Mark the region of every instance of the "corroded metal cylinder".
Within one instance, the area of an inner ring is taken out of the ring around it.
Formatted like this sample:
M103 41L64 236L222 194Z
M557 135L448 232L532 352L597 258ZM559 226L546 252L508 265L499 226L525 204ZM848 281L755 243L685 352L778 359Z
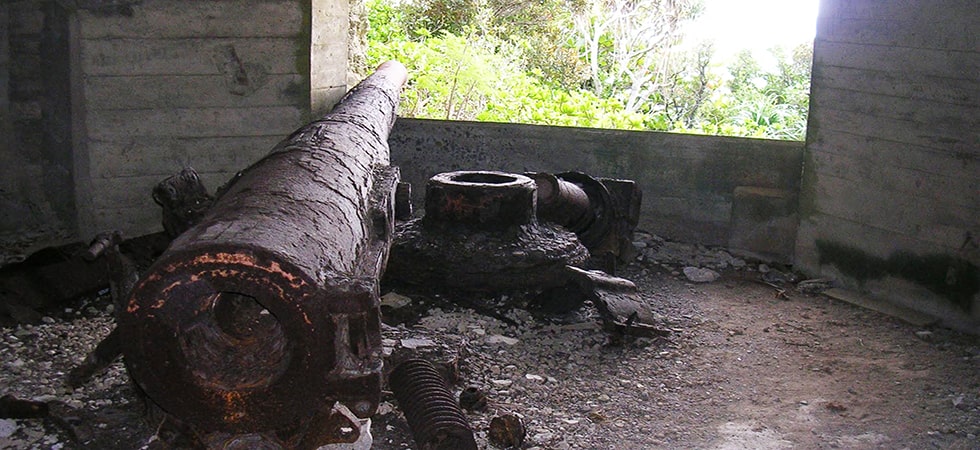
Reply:
M133 379L164 411L201 432L249 433L261 430L301 430L315 416L340 401L361 418L372 415L380 402L381 358L378 286L391 242L397 169L389 166L387 140L406 73L402 65L389 62L349 92L330 114L301 128L277 145L269 155L240 173L197 225L181 234L136 285L118 320L126 364Z
M535 180L537 188L537 216L542 220L556 223L576 233L580 233L588 229L595 222L595 215L589 197L583 189L575 184L548 173L534 173L528 175Z
M610 235L616 212L612 197L602 182L588 175L577 172L564 172L552 176L553 182L544 174L538 174L534 179L542 181L546 190L545 195L539 195L539 204L538 217L542 220L557 223L573 231L590 251L596 253ZM553 190L548 188L554 186Z
M566 280L565 266L579 264L588 258L588 252L573 233L555 224L541 224L536 217L536 188L533 180L523 175L488 171L460 171L440 174L432 177L427 185L424 217L398 225L386 276L391 280L423 286L478 292L517 290L537 290L564 284Z
M538 193L537 216L539 220L558 224L574 232L592 255L592 264L614 273L617 263L629 263L634 255L632 236L639 219L639 210L642 194L634 181L606 178L595 178L579 172L566 172L558 174L528 173L536 181Z
M425 359L413 358L402 362L395 367L389 376L389 384L410 427L415 441L421 450L465 450L477 448L472 430L467 420L438 369Z
M477 229L498 230L513 226L528 225L535 217L536 187L534 181L526 176L492 171L459 171L437 174L428 181L425 200L425 224L432 226L438 226L444 224L458 224Z

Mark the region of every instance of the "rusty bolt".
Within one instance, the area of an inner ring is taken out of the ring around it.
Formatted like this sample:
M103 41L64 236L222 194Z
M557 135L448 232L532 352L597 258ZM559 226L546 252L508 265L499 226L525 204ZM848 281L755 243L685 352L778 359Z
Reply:
M526 429L523 420L519 417L513 414L506 414L492 418L489 428L489 439L491 443L503 448L518 448L523 445L526 434Z
M486 410L488 406L488 401L486 396L478 387L471 386L464 389L459 396L459 403L462 408L468 411L476 411L481 412Z

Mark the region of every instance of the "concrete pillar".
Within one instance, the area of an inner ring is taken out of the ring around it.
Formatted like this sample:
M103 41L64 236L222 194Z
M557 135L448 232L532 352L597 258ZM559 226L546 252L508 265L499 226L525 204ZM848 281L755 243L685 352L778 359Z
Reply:
M347 90L349 17L350 7L346 0L312 0L312 9L310 43L310 110L313 117L318 117L326 113L337 103Z

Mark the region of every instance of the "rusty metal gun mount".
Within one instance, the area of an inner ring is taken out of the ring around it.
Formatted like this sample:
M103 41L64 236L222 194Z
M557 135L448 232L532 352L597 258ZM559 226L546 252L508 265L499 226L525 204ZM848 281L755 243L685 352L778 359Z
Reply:
M489 171L460 171L437 174L427 182L424 217L398 224L386 277L413 285L474 292L493 292L541 289L564 284L567 277L564 266L584 263L589 253L574 234L556 225L539 223L535 215L536 186L533 180L523 175Z
M389 166L387 136L394 122L400 90L408 74L399 63L386 63L347 94L330 114L297 130L275 147L271 153L239 174L197 224L181 234L138 282L118 318L123 355L132 378L151 400L172 418L183 423L211 448L239 447L257 439L272 448L316 448L324 444L350 442L358 436L330 434L329 429L350 429L352 419L346 409L359 418L371 417L379 404L382 384L379 285L393 235L395 187L399 177L397 168Z
M605 178L595 178L579 172L566 172L558 174L538 173L525 174L534 179L537 186L537 215L540 220L558 224L574 232L588 249L592 259L591 264L614 274L617 264L628 264L635 256L632 242L633 232L638 223L642 194L634 181Z

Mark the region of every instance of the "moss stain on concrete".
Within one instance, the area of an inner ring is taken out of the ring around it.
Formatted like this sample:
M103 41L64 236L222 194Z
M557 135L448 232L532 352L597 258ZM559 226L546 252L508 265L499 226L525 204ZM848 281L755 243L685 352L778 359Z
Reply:
M815 159L813 155L814 151L811 144L817 128L816 120L811 116L808 120L808 139L803 154L803 164L801 170L801 176L799 202L798 211L801 218L805 219L809 219L818 213L818 209L816 200L817 170Z
M302 13L302 22L299 27L301 31L295 39L295 43L296 47L294 53L295 67L296 73L302 77L302 82L295 84L291 84L284 94L291 97L297 95L297 90L304 100L303 107L306 112L305 122L312 120L310 110L311 100L311 72L312 20L313 0L297 0Z
M815 243L818 251L820 264L832 264L844 274L862 283L866 281L892 276L911 281L948 300L967 312L972 312L972 299L980 290L980 268L968 261L945 254L935 254L919 255L906 251L897 251L886 259L871 255L855 247L825 240L817 239Z

